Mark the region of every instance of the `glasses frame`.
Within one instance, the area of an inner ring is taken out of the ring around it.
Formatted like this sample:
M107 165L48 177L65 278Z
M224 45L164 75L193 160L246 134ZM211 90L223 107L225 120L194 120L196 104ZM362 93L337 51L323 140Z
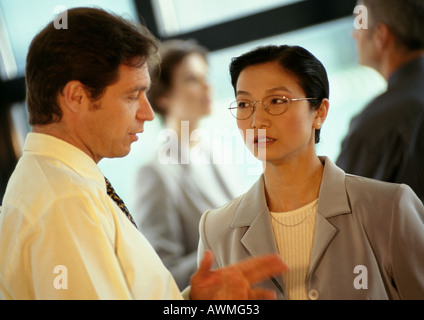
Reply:
M269 106L264 104L264 100L256 100L252 102L251 103L251 108L250 106L251 111L249 116L245 118L239 118L235 116L232 110L236 110L237 113L238 106L234 107L231 107L235 102L237 106L237 100L233 101L228 108L228 109L232 115L234 117L238 120L246 120L250 118L253 114L256 109L256 103L262 103L264 110L269 114L273 116L278 116L283 114L288 110L291 105L292 102L308 100L322 100L318 98L294 98L292 99L285 96L276 96L274 97L279 97L283 99L288 100L288 104L286 108L282 112L277 114L273 114L269 112Z

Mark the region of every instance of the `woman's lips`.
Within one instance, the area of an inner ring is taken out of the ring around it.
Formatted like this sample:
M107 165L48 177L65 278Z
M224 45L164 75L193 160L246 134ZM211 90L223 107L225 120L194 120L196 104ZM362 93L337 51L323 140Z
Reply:
M272 144L277 140L275 139L267 136L265 137L261 137L257 136L259 137L255 137L254 141L254 145L260 147L268 146Z

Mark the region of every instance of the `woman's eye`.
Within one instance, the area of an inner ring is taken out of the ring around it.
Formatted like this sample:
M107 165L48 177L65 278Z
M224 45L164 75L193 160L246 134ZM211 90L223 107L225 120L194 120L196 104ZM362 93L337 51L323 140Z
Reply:
M247 102L246 102L240 101L242 102L238 102L237 107L243 109L241 108L246 108L250 106L251 105Z
M194 76L188 76L185 78L185 82L188 83L195 83L199 82L198 78Z
M288 102L288 99L284 98L275 98L271 100L271 103L274 104L284 104Z

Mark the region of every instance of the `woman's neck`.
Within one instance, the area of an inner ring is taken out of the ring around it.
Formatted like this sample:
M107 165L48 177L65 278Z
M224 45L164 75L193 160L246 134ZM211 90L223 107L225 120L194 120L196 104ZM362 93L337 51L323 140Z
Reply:
M191 140L192 132L197 129L198 129L199 125L198 121L188 120L183 120L173 117L168 117L166 118L165 123L166 127L175 131L177 135L180 142L183 143L188 144L190 148L191 147L197 144L199 142L196 140Z
M311 159L298 159L279 164L266 163L264 172L265 186L265 191L270 211L279 212L284 212L296 209L308 204L318 198L323 172L323 165L318 157L316 155Z

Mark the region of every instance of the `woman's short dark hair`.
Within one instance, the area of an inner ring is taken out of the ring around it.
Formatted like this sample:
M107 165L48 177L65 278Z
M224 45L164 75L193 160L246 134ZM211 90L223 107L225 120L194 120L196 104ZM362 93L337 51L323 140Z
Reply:
M200 45L194 40L173 39L173 40L164 41L160 46L159 50L161 58L161 63L154 66L151 70L152 85L148 93L148 99L154 111L164 117L167 115L167 110L160 106L158 99L168 93L172 86L172 80L175 69L184 58L191 54L198 54L204 58L207 63L207 58L208 50L204 47Z
M53 22L49 23L32 41L28 52L26 69L27 103L30 125L37 125L61 121L62 111L57 101L58 95L69 81L78 80L84 85L92 101L98 100L104 92L105 88L118 80L118 71L121 64L138 67L146 63L154 63L157 50L157 42L147 29L101 9L89 8L75 8L67 11L67 29L56 29Z
M238 57L232 59L230 66L230 73L232 85L236 93L237 81L242 70L249 66L268 62L277 61L286 71L290 73L296 78L298 83L305 93L307 98L316 98L319 100L310 100L309 102L312 108L317 109L321 104L322 100L329 97L329 83L327 73L323 65L314 55L307 50L301 47L284 45L278 46L270 45L257 48ZM320 139L320 128L315 135L315 143L318 143Z

